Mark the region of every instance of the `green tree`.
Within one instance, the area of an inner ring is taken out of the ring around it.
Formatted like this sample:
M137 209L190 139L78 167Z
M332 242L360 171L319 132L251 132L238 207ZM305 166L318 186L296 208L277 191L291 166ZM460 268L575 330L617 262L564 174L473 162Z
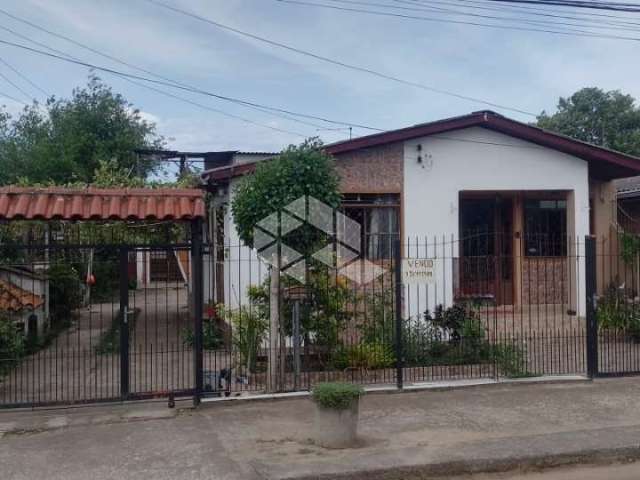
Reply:
M290 146L274 159L258 165L254 174L245 178L234 192L231 208L237 230L242 241L249 246L253 246L254 238L254 228L259 222L300 197L307 195L315 198L335 208L339 206L341 197L338 189L339 181L333 159L321 149L322 145L319 140L311 139L298 146ZM280 273L277 268L272 268L270 273L269 292L269 314L270 322L269 343L269 358L270 370L269 388L274 391L277 387L278 372L283 370L283 363L278 364L278 355L282 331L280 327L280 307L278 299L280 287ZM293 239L285 239L286 243L302 253L307 253L318 240L310 229L300 228Z
M141 113L121 95L114 92L97 77L92 75L85 87L75 89L70 99L49 98L45 105L34 104L25 108L16 120L11 121L6 114L0 115L0 184L22 183L63 184L74 182L92 183L102 162L113 162L120 169L144 178L155 170L152 160L139 159L134 150L140 148L161 148L164 140L156 134L155 125L142 118Z
M590 143L633 155L640 155L640 110L631 95L624 94L617 90L607 91L597 88L583 88L567 98L560 97L555 114L548 114L543 111L538 118L537 125L542 128L563 134Z

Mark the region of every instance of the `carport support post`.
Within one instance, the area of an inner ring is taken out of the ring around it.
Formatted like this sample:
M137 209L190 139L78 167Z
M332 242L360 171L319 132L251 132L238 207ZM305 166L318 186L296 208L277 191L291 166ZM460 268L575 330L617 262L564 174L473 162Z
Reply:
M191 228L191 262L193 311L194 319L194 330L193 353L195 384L193 400L194 406L199 405L203 390L203 303L204 299L203 274L203 223L201 217L192 221Z
M586 286L585 290L586 296L586 348L587 374L589 378L594 378L598 373L598 328L596 310L597 294L596 279L596 239L592 236L585 236L585 282Z

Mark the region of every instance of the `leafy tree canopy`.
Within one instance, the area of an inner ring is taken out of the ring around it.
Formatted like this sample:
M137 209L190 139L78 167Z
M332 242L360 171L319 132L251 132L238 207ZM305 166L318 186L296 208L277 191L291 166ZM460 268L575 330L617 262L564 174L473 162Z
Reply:
M640 108L636 106L634 98L617 90L607 91L597 88L583 88L567 98L560 97L555 114L548 114L543 111L537 120L537 126L563 134L577 139L632 155L640 155Z
M107 170L118 170L144 178L156 169L152 161L138 158L134 150L140 148L161 148L165 142L156 133L155 125L142 118L140 112L120 94L115 93L96 76L91 74L85 87L75 89L70 99L49 98L45 105L34 104L25 108L17 118L13 120L5 111L0 116L0 184L26 183L31 184L47 184L92 183L97 179L96 175L102 170L103 181Z
M274 159L260 163L253 175L245 177L234 192L231 209L241 240L248 245L253 245L253 230L257 223L271 214L280 210L286 205L304 195L309 195L334 208L339 207L341 196L338 189L339 179L332 157L323 151L321 142L316 139L310 139L298 146L290 146ZM303 241L308 244L314 239L306 236ZM303 250L304 246L298 245Z

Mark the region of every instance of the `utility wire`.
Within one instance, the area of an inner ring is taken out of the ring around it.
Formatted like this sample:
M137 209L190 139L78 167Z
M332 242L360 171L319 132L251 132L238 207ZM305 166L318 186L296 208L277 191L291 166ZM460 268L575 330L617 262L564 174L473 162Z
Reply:
M110 68L79 60L72 59L66 57L5 40L0 40L0 44L2 44L34 53L40 55L79 65L108 73L146 82L178 89L211 97L241 105L248 105L253 107L257 107L290 115L317 120L333 124L351 126L364 129L376 131L383 131L382 129L360 124L340 121L318 116L293 111L285 109L261 104L232 97L222 95L202 89L183 86L168 82L152 79L138 75L123 72Z
M0 57L0 62L13 71L17 75L30 84L33 88L44 94L46 98L52 95L50 94L34 82L29 78L14 67L10 64L4 59Z
M179 96L174 94L131 79L122 75L113 73L113 75L132 84L155 92L168 97L190 104L199 108L213 112L248 123L284 133L290 134L304 138L309 136L301 133L280 128L266 124L261 123L218 109L199 103L187 98ZM15 35L58 54L62 56L66 57L75 61L81 60L66 52L59 50L37 41L31 39L19 33L0 25L0 29L6 30Z
M520 3L537 5L570 7L573 8L580 8L604 10L623 12L640 13L640 5L631 3L620 3L606 2L584 1L556 0L546 0L542 1L532 0L486 0L493 2L509 3L516 4Z
M563 22L559 22L547 20L539 20L517 17L508 17L469 12L461 10L456 10L434 6L427 6L421 3L408 2L400 0L395 1L404 5L402 6L385 4L383 3L371 3L355 0L324 0L339 3L353 5L371 6L409 11L425 12L444 15L462 16L487 19L526 25L560 27L574 27L598 29L617 31L625 31L640 32L638 29L630 26L610 26L602 23L594 25L582 23ZM566 32L591 33L598 33L580 30L567 29Z
M14 87L14 88L20 92L30 101L36 101L36 99L34 98L27 92L3 73L0 70L0 78L4 79L7 83Z
M279 2L291 4L329 9L354 13L361 13L370 15L392 17L403 19L415 20L440 23L446 23L475 26L505 30L524 31L555 34L560 35L607 39L615 40L640 41L640 38L592 32L572 30L553 30L549 29L515 26L492 24L477 22L429 17L412 15L349 7L338 6L299 0L274 0ZM145 0L148 1L156 1L154 0Z
M440 0L392 0L398 3L411 4L435 4L460 7L465 8L484 11L495 11L503 13L505 12L535 16L594 22L601 22L613 25L623 25L640 26L640 22L632 22L628 16L623 16L591 12L570 12L569 16L565 10L558 11L547 8L539 8L521 5L493 5L485 1L473 0L458 0L454 1ZM602 20L602 18L612 19L614 20Z
M21 100L13 96L8 94L1 91L0 92L0 97L4 97L9 99L17 103L27 106L28 104Z
M179 82L175 80L146 69L84 44L71 38L48 29L26 19L20 17L0 8L0 13L14 20L25 24L33 28L70 43L98 55L125 66L179 86L191 88L198 88L187 84ZM245 105L245 107L257 110L272 116L281 118L317 128L322 126L300 120L296 118L257 107ZM9 30L7 27L3 29Z
M421 83L408 80L380 72L369 68L347 63L276 41L232 27L202 16L167 4L157 0L143 0L166 9L198 20L237 34L265 43L325 62L345 68L365 73L381 78L428 91L453 97L471 102L535 117L536 114L525 110L481 99L434 87Z

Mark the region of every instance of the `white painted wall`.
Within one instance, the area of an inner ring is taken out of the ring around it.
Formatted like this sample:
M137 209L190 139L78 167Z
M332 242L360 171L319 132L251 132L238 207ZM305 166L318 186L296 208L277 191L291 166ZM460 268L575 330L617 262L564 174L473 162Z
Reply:
M581 239L589 233L588 165L586 161L569 155L479 127L475 127L443 134L416 139L405 142L404 155L404 235L410 237L418 236L459 238L459 191L542 190L571 190L575 195L574 210L576 222L574 235ZM442 282L438 282L439 292L432 285L422 296L423 300L428 294L432 308L436 297L438 303L450 304L453 299L453 285L452 262L445 262ZM577 284L580 292L584 292L584 260L580 259L576 266L580 272ZM584 294L579 294L579 313L584 311ZM410 256L428 255L432 257L433 252L419 252L409 251ZM420 153L424 161L419 165L417 158ZM420 143L422 150L417 150Z
M258 258L256 250L249 248L242 243L235 225L231 208L234 193L239 179L233 179L230 183L228 191L228 206L226 210L224 219L225 243L224 284L224 303L231 308L236 308L249 305L247 290L249 286L260 284L268 275L268 267Z

